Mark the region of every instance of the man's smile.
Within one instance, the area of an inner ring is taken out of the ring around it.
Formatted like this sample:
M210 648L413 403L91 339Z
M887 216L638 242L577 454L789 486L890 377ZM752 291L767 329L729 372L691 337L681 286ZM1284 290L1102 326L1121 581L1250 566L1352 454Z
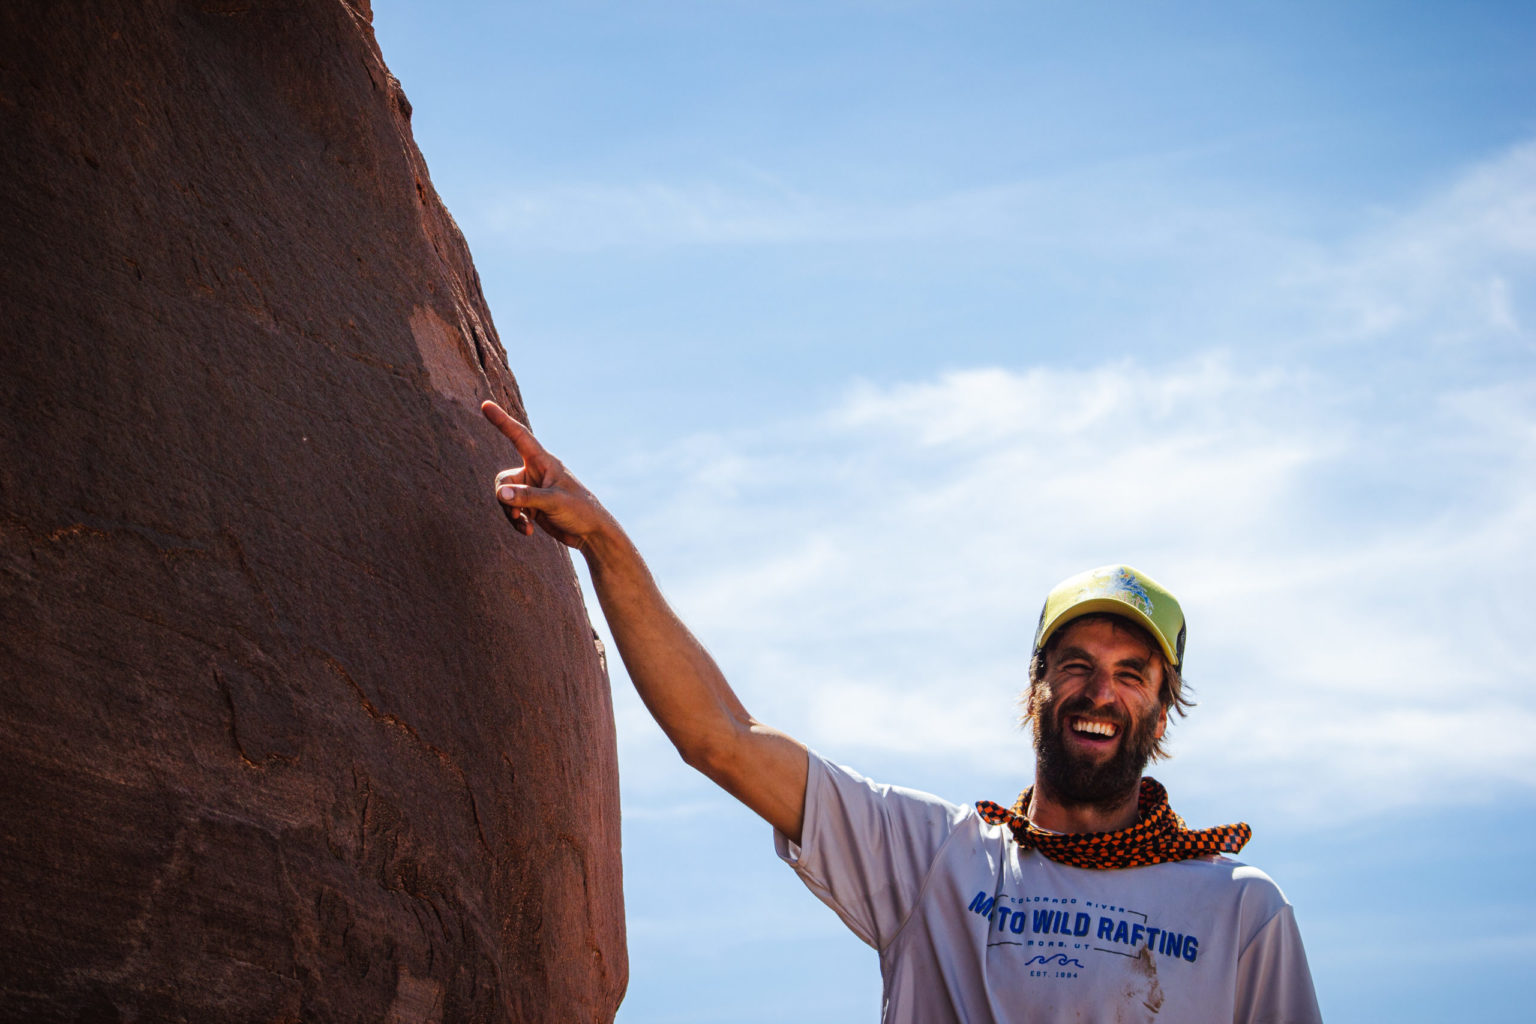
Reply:
M1087 756L1096 759L1101 756L1112 756L1121 744L1120 736L1124 728L1120 722L1106 718L1070 714L1063 717L1061 732L1065 747L1081 756Z
M1111 740L1118 735L1120 728L1118 724L1108 721L1077 716L1069 716L1067 720L1068 728L1076 735L1095 742Z

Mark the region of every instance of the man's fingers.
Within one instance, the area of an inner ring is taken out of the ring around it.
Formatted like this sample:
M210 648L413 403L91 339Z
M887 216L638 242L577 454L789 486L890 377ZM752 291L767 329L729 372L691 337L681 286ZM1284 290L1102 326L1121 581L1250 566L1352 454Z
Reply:
M513 444L526 463L532 463L536 458L548 455L526 426L512 417L496 403L488 400L482 403L481 409L486 418L496 426Z
M496 478L495 485L497 489L507 484L524 484L525 467L518 467L520 468L504 470L499 473Z
M534 530L534 510L520 493L529 490L526 486L504 484L501 478L498 478L496 496L509 523L525 536L531 536Z
M531 535L533 526L528 512L503 505L502 508L505 516L511 525L525 535Z

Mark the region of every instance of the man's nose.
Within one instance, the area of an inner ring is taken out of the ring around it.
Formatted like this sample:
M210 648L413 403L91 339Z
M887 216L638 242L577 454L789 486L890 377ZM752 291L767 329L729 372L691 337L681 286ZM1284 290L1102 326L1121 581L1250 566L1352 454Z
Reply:
M1094 669L1089 676L1085 689L1085 695L1099 704L1107 704L1113 700L1113 673L1106 665Z

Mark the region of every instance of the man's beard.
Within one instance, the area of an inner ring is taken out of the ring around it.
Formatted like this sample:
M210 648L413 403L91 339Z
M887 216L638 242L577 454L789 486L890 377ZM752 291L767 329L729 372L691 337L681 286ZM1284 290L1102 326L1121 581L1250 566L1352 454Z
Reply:
M1035 719L1035 739L1038 779L1058 802L1065 806L1114 810L1133 795L1152 754L1157 738L1154 732L1159 717L1156 711L1133 723L1126 713L1114 707L1099 708L1085 695L1080 694L1058 705L1053 698L1041 708ZM1096 763L1087 757L1073 755L1065 746L1066 718L1076 715L1115 723L1121 742L1108 760Z

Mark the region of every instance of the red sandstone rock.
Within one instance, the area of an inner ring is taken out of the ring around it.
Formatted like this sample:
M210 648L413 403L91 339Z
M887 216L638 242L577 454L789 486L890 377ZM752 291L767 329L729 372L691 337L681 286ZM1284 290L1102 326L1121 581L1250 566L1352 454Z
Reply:
M485 397L522 409L462 238L438 200L409 132L410 107L379 56L365 3L319 0L66 4L16 0L0 5L0 354L0 1019L16 1021L609 1021L626 983L613 725L606 684L568 556L550 539L517 536L491 498L491 479L511 453L475 407Z

